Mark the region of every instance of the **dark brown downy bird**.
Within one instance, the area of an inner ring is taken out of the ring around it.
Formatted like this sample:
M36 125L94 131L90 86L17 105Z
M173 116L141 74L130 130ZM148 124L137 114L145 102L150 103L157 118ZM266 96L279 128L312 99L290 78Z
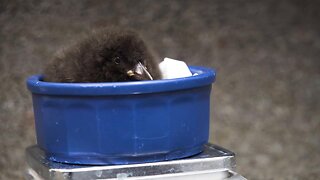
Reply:
M114 82L161 79L161 75L158 68L158 64L144 42L135 31L112 28L107 28L96 31L91 34L76 44L64 50L62 54L54 58L46 67L43 76L43 81L54 82L65 82L69 83L84 82Z

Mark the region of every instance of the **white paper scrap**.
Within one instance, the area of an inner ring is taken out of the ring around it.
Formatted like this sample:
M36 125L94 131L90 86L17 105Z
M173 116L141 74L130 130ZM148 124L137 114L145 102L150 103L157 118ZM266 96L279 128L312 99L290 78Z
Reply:
M187 77L192 76L192 74L187 65L184 61L181 61L169 58L164 58L164 59L159 65L160 70L162 74L162 79L170 79Z

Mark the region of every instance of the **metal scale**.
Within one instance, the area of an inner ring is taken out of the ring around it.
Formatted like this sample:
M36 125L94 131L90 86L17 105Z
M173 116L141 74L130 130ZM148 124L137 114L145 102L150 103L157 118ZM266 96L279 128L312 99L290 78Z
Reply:
M232 152L216 145L212 144L206 144L203 152L195 156L183 159L150 163L139 164L121 165L95 166L73 165L54 162L47 160L43 151L36 146L27 147L26 154L27 166L25 179L30 180L90 180L88 179L105 180L165 180L218 180L222 179L229 180L245 180L245 178L235 172L236 163L235 160L235 154Z

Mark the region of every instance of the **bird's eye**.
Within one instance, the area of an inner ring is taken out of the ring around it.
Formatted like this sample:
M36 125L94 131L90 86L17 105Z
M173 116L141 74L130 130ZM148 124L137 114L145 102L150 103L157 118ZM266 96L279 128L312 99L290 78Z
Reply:
M116 64L120 64L120 57L117 56L113 58L113 62Z

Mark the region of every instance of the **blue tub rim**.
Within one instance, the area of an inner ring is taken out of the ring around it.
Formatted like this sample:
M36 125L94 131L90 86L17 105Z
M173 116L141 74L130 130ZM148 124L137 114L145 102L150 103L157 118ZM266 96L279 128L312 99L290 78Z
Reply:
M197 73L198 75L182 78L170 79L147 81L120 82L113 82L91 83L66 83L46 82L41 80L42 75L33 75L27 78L27 86L30 91L35 94L52 95L85 95L89 96L110 95L126 95L137 94L156 93L179 90L195 88L203 86L210 85L215 81L216 74L215 70L210 68L198 66L189 66L189 68L193 74Z

